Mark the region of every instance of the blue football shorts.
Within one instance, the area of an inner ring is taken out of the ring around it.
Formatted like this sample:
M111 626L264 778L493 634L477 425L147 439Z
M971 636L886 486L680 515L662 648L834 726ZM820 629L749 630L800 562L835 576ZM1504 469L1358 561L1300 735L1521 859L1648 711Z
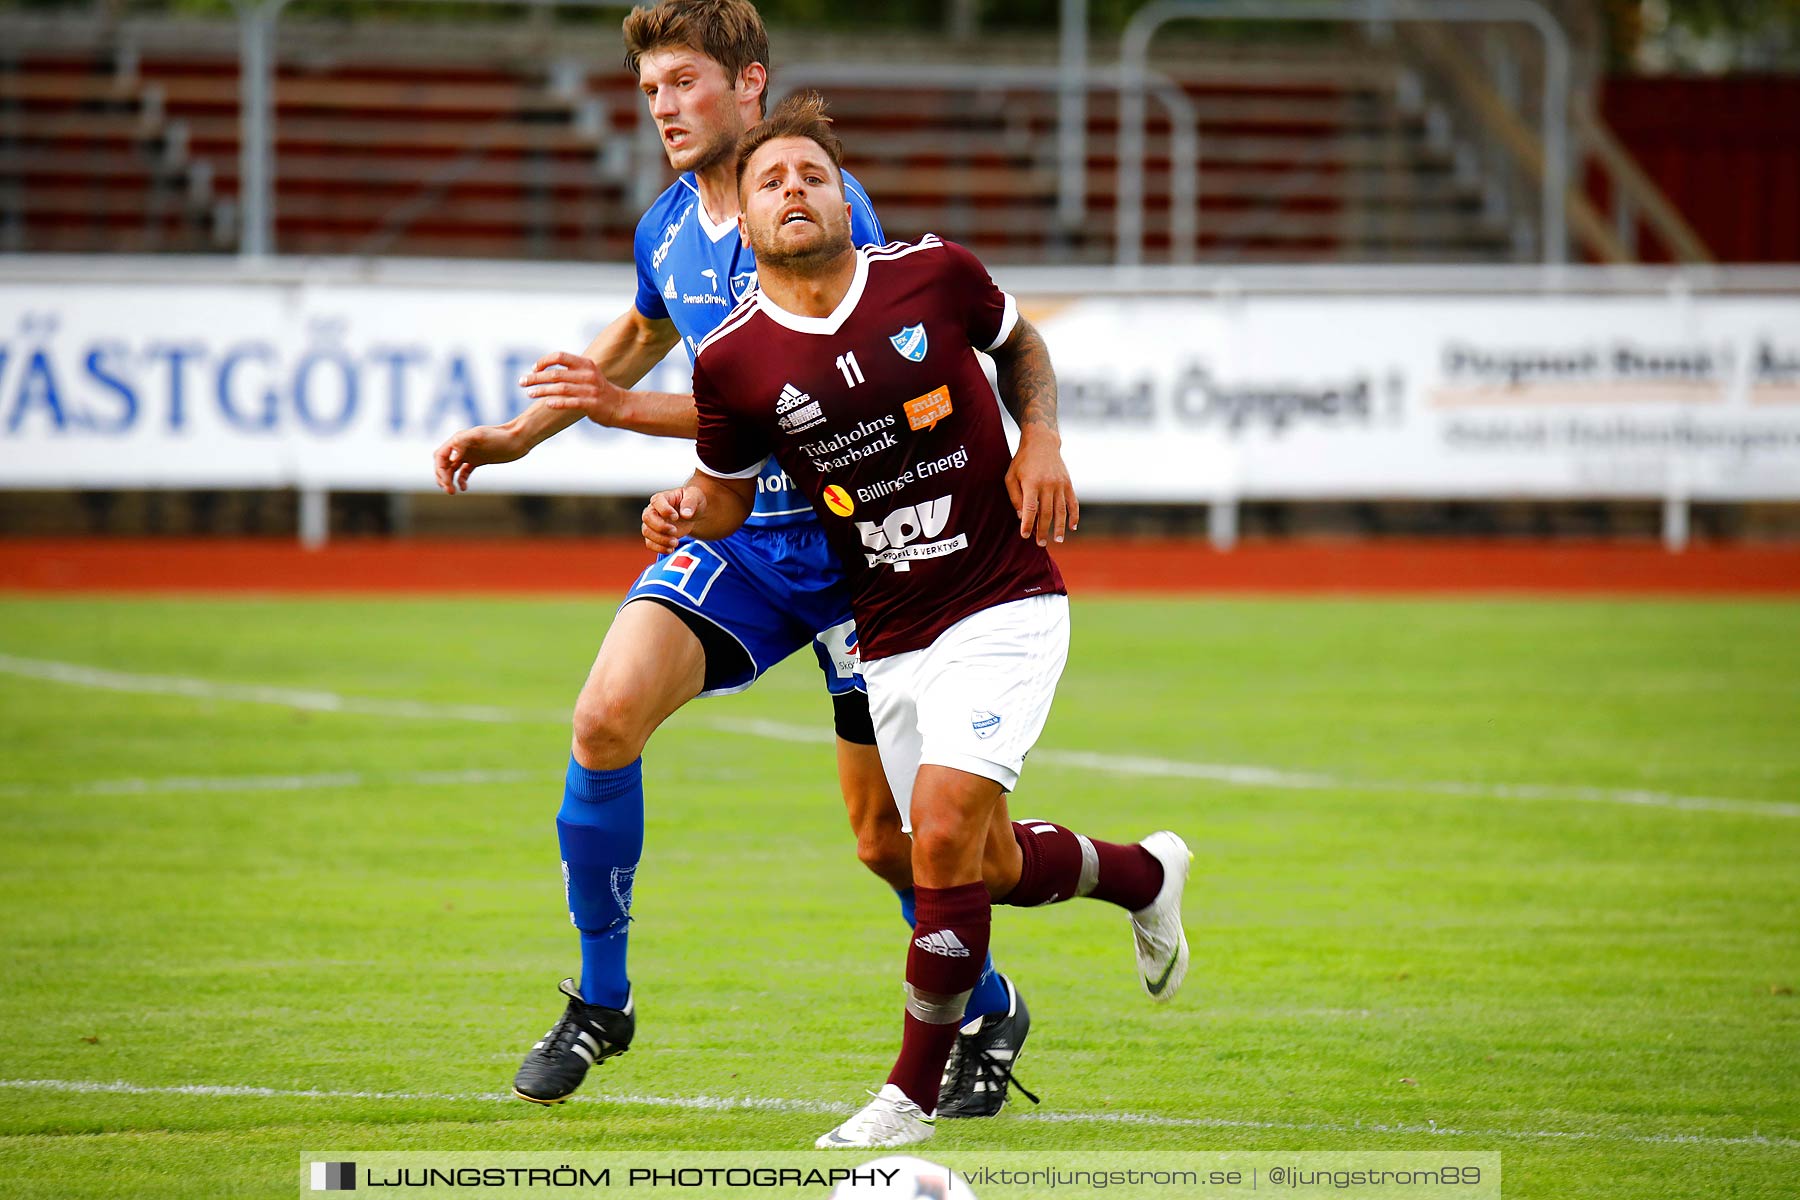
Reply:
M750 663L747 671L713 680L701 696L733 694L749 688L760 675L808 644L812 646L831 695L866 690L857 656L855 627L842 570L819 525L810 523L780 528L747 527L716 543L687 538L675 552L660 557L638 577L623 603L650 598L679 608L717 627L742 647Z

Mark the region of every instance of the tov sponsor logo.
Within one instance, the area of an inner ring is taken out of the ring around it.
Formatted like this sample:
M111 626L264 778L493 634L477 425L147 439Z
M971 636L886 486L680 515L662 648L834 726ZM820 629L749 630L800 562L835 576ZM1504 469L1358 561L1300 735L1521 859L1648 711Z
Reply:
M965 549L968 545L966 533L938 541L948 524L952 509L953 497L944 496L921 504L904 506L891 512L881 523L857 521L857 529L867 550L865 556L870 567L886 564L898 571L909 571L912 561L940 557Z

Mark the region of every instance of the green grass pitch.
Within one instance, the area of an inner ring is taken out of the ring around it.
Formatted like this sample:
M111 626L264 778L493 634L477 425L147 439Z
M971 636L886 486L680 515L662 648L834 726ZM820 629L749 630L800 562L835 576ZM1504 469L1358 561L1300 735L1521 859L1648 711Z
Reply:
M902 931L893 899L854 862L827 745L744 732L751 721L824 731L830 714L810 663L788 663L746 696L692 705L651 743L649 825L631 960L641 1008L638 1046L589 1078L590 1101L549 1110L500 1099L523 1052L560 1011L555 982L576 968L552 830L572 699L609 619L608 601L12 599L0 602L0 1195L291 1195L301 1149L802 1148L882 1078L897 1042ZM1778 1197L1800 1192L1800 605L1726 602L1211 600L1078 600L1071 666L1013 809L1126 841L1165 825L1183 832L1198 853L1186 911L1196 964L1177 1003L1152 1007L1136 986L1125 918L1097 903L996 913L995 954L1029 996L1036 1023L1019 1075L1046 1100L987 1122L945 1124L934 1149L1460 1149L1501 1151L1509 1197ZM319 698L212 689L146 692L146 675L354 697L375 710L325 711ZM33 676L45 661L126 674L60 682ZM695 1107L695 1097L792 1100L766 1109ZM430 706L503 709L475 722ZM1223 778L1217 764L1278 771Z

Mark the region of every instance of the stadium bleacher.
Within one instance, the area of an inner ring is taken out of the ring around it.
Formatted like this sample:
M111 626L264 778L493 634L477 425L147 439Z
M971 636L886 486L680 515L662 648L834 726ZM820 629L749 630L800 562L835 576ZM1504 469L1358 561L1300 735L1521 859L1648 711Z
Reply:
M629 223L619 173L602 159L612 137L603 89L556 95L545 85L502 70L403 67L285 68L275 80L278 243L285 252L477 255L487 257L615 256L628 252ZM12 217L14 250L186 250L231 248L238 190L240 136L237 67L230 61L149 56L130 63L29 57L1 70L0 179Z
M1460 170L1440 125L1432 124L1400 61L1324 47L1247 62L1191 55L1181 70L1168 73L1195 110L1201 147L1197 257L1213 261L1388 261L1504 259L1509 250L1505 228L1485 214L1479 185ZM1120 132L1117 93L1097 90L1087 101L1086 191L1091 218L1076 232L1057 226L1056 96L1051 91L982 84L973 78L967 86L930 88L834 85L829 93L857 169L873 195L881 197L886 223L903 232L935 231L968 242L997 261L1112 261L1113 211ZM1171 132L1167 116L1154 112L1147 128L1146 251L1152 259L1171 257Z
M274 81L275 242L283 253L623 259L637 210L633 172L660 174L656 158L635 147L639 103L632 78L614 66L537 67L396 61L352 45L333 61L282 62ZM1201 151L1197 257L1222 261L1506 261L1518 250L1444 121L1398 56L1329 43L1257 55L1185 55L1173 79L1197 114ZM241 125L235 60L118 47L109 55L24 54L0 64L0 200L13 250L220 250L235 244ZM1057 218L1057 102L1053 89L985 84L974 66L963 83L902 86L834 82L828 91L856 168L899 237L932 231L967 242L996 261L1104 262L1113 258L1119 103L1114 91L1090 95L1086 122L1088 219L1072 229ZM1145 251L1151 260L1171 257L1171 131L1167 115L1153 109L1147 130ZM782 76L804 82L804 61Z
M170 118L158 89L89 61L45 57L12 62L0 75L0 244L11 250L62 251L142 251L202 249L209 245L210 198L204 168L188 156L181 126Z

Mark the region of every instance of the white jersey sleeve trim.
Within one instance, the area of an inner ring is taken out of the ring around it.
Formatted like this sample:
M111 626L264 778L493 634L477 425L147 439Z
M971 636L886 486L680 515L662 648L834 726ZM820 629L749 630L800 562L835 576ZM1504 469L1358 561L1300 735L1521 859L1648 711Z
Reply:
M1019 316L1016 299L1011 293L1003 293L1005 300L1003 316L999 330L992 342L982 349L984 353L991 352L1006 342L1015 328Z
M719 479L736 480L749 479L760 475L768 460L766 455L754 465L744 470L736 472L721 472L710 467L703 461L698 461L699 470L708 475Z
M865 252L871 261L892 259L906 256L919 251L941 248L943 242L934 234L926 233L917 243L891 242L881 247L869 248Z
M728 313L725 319L694 348L692 358L697 360L700 354L713 344L745 324L756 311L755 297L758 293L753 292Z

